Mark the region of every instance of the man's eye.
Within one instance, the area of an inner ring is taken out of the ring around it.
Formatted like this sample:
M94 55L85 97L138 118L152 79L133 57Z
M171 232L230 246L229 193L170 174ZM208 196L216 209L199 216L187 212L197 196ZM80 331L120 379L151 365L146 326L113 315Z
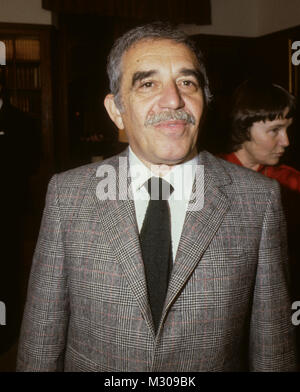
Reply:
M185 88L189 88L196 89L197 87L197 83L191 80L182 80L181 82L180 80L180 85Z
M153 86L153 82L145 82L143 83L142 83L140 87L145 88L149 88Z
M194 83L193 82L188 80L184 80L183 83L183 84L187 86L194 85Z

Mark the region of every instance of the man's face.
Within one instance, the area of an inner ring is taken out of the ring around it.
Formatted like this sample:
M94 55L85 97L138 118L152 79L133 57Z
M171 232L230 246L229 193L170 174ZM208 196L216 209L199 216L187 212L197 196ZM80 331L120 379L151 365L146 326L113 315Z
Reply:
M248 163L247 167L251 167L255 169L255 166L264 165L276 165L279 161L289 143L287 132L287 129L291 124L293 120L285 118L288 111L286 108L283 118L278 118L273 121L262 121L253 123L250 132L251 140L243 143L242 148L244 159L247 159Z
M184 45L168 40L145 40L139 42L128 50L123 56L122 67L121 97L122 105L121 111L116 108L110 96L106 97L105 105L111 117L119 129L125 129L131 148L140 159L148 166L152 164L163 164L172 165L182 162L194 154L199 125L203 110L203 94L197 78L198 70L196 56Z

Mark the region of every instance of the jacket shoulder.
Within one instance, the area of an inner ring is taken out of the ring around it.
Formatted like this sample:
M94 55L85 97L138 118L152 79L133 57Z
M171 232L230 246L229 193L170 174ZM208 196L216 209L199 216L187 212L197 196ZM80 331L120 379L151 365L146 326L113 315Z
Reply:
M206 159L207 163L208 163L207 167L213 167L213 176L227 176L229 180L227 181L227 185L230 185L234 190L234 192L255 191L265 191L267 192L273 189L278 189L278 185L276 181L265 176L252 170L235 164L227 161L219 157L213 155L205 151Z
M59 187L67 187L71 186L77 187L81 187L85 186L90 182L97 177L97 171L102 167L106 165L111 167L117 169L119 165L119 159L126 157L126 154L121 153L121 154L116 155L105 160L100 162L96 162L88 164L59 173L54 175L52 181L54 177Z

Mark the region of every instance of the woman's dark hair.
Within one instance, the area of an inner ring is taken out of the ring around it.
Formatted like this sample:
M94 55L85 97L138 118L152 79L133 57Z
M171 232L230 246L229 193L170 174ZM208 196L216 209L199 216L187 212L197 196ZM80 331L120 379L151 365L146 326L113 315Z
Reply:
M254 122L264 121L272 121L278 118L283 118L286 108L289 108L285 118L290 118L294 116L295 108L295 98L287 91L282 87L267 81L253 80L247 80L237 87L233 95L232 105L230 115L231 139L231 143L230 147L231 151L237 151L243 143L251 139L250 130Z

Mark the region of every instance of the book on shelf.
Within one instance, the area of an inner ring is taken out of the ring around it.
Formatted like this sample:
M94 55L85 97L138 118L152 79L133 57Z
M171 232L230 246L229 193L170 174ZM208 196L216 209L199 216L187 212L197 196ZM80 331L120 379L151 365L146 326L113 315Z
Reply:
M2 39L1 37L1 40L4 44L5 45L6 63L13 60L13 52L14 54L13 45L13 40L11 39Z
M15 40L16 60L19 61L39 61L40 59L40 44L39 40L35 39L17 39Z
M11 104L23 111L37 117L40 116L41 110L41 96L40 92L41 88L40 63L40 43L39 39L31 37L26 37L22 38L16 35L12 36L8 36L0 37L5 46L6 64L3 68L7 87L9 92Z
M20 65L17 65L16 70L16 88L27 89L40 89L41 85L40 80L40 67L37 65L27 65L29 64L23 65L24 64Z
M4 38L0 37L0 41L1 41L5 44L6 63L14 60L19 61L31 61L40 62L40 43L38 39L32 39Z

